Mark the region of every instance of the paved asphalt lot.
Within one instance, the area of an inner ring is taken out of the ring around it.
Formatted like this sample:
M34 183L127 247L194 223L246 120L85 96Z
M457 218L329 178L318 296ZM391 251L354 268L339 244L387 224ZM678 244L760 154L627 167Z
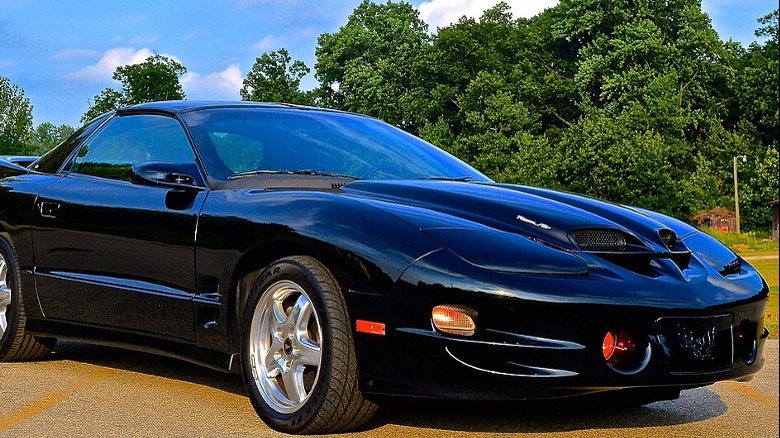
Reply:
M49 360L36 363L0 363L0 437L123 436L178 437L283 436L266 427L256 416L245 396L240 377L220 373L171 359L108 348L60 342L56 354ZM479 405L467 402L441 404L429 401L402 401L382 410L363 431L346 435L352 437L532 436L574 436L723 437L778 437L778 340L768 343L765 368L749 383L726 382L685 392L679 400L630 409L585 411L581 408L548 412L531 412L512 406Z

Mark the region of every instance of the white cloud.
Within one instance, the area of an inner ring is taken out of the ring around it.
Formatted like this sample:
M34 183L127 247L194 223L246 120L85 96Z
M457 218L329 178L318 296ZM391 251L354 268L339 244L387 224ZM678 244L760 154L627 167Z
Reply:
M188 99L197 100L236 100L240 96L239 92L243 84L243 75L238 64L234 63L225 68L224 70L208 74L202 74L194 72L187 73L182 77L181 82Z
M447 26L458 21L460 17L465 16L479 18L485 10L496 5L500 1L496 0L487 1L481 0L432 0L422 2L418 8L421 17L429 26L432 32L438 28ZM546 9L557 5L558 0L504 0L509 5L514 18L524 17L529 18L534 16Z
M72 79L88 81L104 81L111 78L116 68L120 66L141 63L149 57L153 55L152 51L146 48L138 50L128 47L116 47L105 52L97 63L83 68L68 75Z
M268 35L260 41L252 46L253 51L258 52L263 52L273 50L277 50L284 47L284 40L281 38L272 35Z
M54 56L55 59L68 59L91 58L95 58L101 56L101 52L96 50L82 49L65 49L56 53Z
M157 42L158 38L157 36L146 37L142 36L137 36L130 40L130 44L141 45L153 44Z
M210 34L210 30L207 28L201 28L193 31L184 37L185 40L190 41L197 38L204 37L208 36Z

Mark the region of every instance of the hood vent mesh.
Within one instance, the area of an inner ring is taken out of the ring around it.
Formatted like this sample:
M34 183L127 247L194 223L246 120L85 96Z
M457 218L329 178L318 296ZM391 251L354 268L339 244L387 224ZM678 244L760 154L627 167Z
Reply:
M585 230L577 230L572 233L573 238L579 247L585 251L625 251L627 243L624 235L619 231L604 229L587 229Z

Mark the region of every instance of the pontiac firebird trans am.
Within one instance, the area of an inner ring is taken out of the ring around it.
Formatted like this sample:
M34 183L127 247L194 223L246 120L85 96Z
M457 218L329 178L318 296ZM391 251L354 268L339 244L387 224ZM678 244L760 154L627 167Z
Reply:
M0 158L0 360L42 359L60 338L137 349L181 358L216 369L242 374L253 408L271 428L290 433L324 433L356 429L374 414L378 395L509 401L559 399L603 393L621 396L622 402L639 404L678 397L680 391L727 379L747 380L762 367L768 286L753 267L709 236L678 220L653 212L553 190L496 183L440 149L373 118L335 111L278 104L178 102L147 103L114 111L90 121L59 146L36 160L14 157Z

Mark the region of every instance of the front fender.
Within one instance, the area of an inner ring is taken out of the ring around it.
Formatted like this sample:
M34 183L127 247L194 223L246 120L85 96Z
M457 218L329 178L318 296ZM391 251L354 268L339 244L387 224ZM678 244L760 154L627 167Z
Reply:
M352 320L361 318L382 321L387 310L386 298L406 268L416 259L442 247L414 227L380 209L333 192L244 190L242 191L210 191L199 219L196 242L196 267L198 275L199 306L207 309L201 311L210 315L217 313L228 316L222 318L215 329L205 330L196 326L197 341L211 348L235 351L238 329L233 322L242 312L242 297L252 285L252 276L275 260L292 255L310 255L326 265L338 279L344 289Z

